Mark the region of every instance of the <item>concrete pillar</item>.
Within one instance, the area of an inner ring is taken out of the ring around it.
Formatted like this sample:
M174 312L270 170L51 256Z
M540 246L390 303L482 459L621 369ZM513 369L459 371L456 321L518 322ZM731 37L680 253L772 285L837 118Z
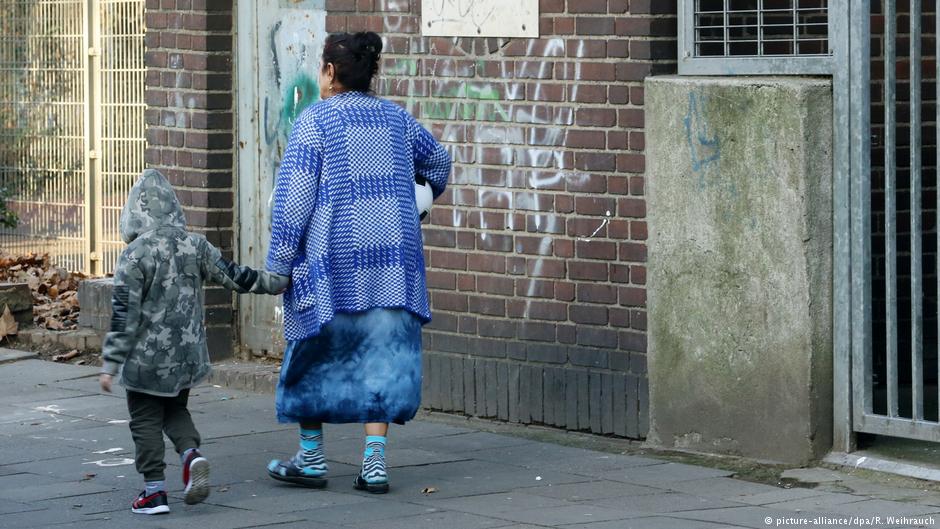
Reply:
M663 77L646 80L649 237L649 309L650 445L802 463L818 458L831 447L832 426L832 98L829 80L804 78L715 78Z

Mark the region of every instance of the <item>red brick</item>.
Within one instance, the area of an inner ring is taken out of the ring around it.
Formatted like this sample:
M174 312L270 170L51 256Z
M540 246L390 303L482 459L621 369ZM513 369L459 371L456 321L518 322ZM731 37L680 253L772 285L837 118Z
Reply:
M442 268L460 270L467 270L467 254L463 253L432 250L431 255L431 266L437 268Z
M467 295L436 291L431 293L432 305L435 310L446 310L454 312L467 312L469 304Z
M477 292L477 277L472 274L457 274L457 289L461 292Z
M616 286L592 283L579 283L577 286L577 299L579 302L604 304L615 304L618 299L618 291Z
M617 246L614 242L591 239L589 240L580 240L576 242L577 252L578 259L590 259L613 260L617 259Z
M559 301L572 302L575 298L576 288L574 283L557 281L555 283L555 299Z
M646 244L630 242L622 242L620 245L620 260L630 262L638 262L642 263L646 262L647 254L647 249Z
M617 283L630 283L630 265L614 264L610 264L610 281Z
M613 17L576 17L576 31L578 35L610 35L614 34L615 28L615 22ZM571 9L571 5L575 2L569 2L569 10ZM588 0L578 0L579 3Z
M566 42L566 54L568 57L581 58L607 58L607 42L604 40L595 40L579 39L577 40L570 40Z
M576 123L579 126L594 127L613 127L617 122L617 115L608 109L582 108L577 110L576 115Z
M576 206L575 210L578 215L610 216L615 215L617 203L615 199L611 198L592 196L578 196L575 200Z
M648 229L646 221L632 221L631 224L631 238L634 240L646 240L648 237Z
M568 277L573 280L583 280L608 281L608 263L591 261L571 261L568 266L569 273Z
M554 298L555 294L555 282L548 280L515 279L515 295L521 297Z
M491 316L506 317L506 299L480 296L468 296L468 310L472 313Z
M646 288L630 287L620 287L619 292L619 303L624 306L639 307L645 307L646 303Z
M587 171L603 171L607 172L616 170L616 155L611 153L580 152L575 154L575 168ZM603 140L600 144L603 145Z
M477 286L477 290L482 293L495 294L505 296L512 296L514 292L514 283L513 278L493 276L479 276L476 278Z
M558 260L542 258L531 258L526 260L526 274L530 277L545 277L564 278L566 271L566 262L562 260Z
M605 306L589 305L570 305L569 310L570 318L572 322L580 324L597 325L606 325L608 322L608 310Z
M632 284L645 285L646 283L646 266L630 266L630 274Z
M507 262L505 257L496 255L480 254L465 255L468 270L472 271L501 274L505 274L507 270ZM432 259L432 266L435 266Z
M550 238L544 237L535 237L517 236L515 249L516 253L531 255L547 255L549 256L553 254L553 242Z

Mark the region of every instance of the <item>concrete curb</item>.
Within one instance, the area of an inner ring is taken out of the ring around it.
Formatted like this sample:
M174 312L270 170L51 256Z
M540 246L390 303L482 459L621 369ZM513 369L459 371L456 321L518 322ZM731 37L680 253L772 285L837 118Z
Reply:
M4 348L0 348L0 364L5 364L30 359L35 359L39 356L37 353Z
M241 363L218 363L212 365L212 370L206 382L228 388L263 394L275 394L280 370L279 366L259 364Z

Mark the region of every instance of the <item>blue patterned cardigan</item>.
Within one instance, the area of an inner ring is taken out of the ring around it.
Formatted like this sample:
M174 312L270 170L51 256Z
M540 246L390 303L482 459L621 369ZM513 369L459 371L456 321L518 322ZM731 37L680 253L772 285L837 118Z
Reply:
M414 199L414 174L423 175L431 185L435 198L444 192L452 164L448 153L408 112L393 103L359 92L344 92L308 107L294 124L275 186L271 242L266 264L268 271L292 277L290 288L284 295L285 339L298 340L317 335L337 312L358 312L378 307L407 309L427 323L430 319L420 222Z

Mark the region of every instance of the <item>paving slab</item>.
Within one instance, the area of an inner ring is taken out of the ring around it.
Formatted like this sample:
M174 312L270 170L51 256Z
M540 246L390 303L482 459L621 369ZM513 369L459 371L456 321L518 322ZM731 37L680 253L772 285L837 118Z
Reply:
M632 512L651 513L672 513L685 511L743 506L742 504L720 499L698 496L677 492L665 492L658 494L635 496L628 496L598 500L591 500L586 503L617 509L624 509Z
M364 521L348 524L349 527L368 529L379 527L383 529L434 529L449 528L472 529L487 529L505 527L506 522L504 520L461 512L445 511L382 520L380 525L373 521Z
M667 493L664 489L612 481L599 480L595 481L565 484L548 485L521 489L528 494L575 501L595 501L610 498L617 498L632 497Z
M534 442L523 438L501 435L485 432L470 432L461 434L420 439L416 439L411 445L417 448L434 451L457 452L471 452L476 450L506 448L512 446L525 446L534 445Z
M2 348L0 348L0 364L6 364L23 360L35 359L38 358L38 353Z
M769 485L744 481L727 477L716 477L674 482L668 483L668 489L701 496L728 499L739 502L743 498L763 493L774 493L784 489Z
M626 468L603 473L597 476L605 479L630 483L650 485L657 485L715 477L726 477L732 475L732 472L706 467L667 462L662 464Z
M640 512L629 512L625 510L607 508L588 504L581 503L570 505L537 509L528 509L516 510L498 513L498 517L512 521L549 526L549 527L617 520L624 520L628 518L642 516Z
M719 529L731 527L741 527L739 526L730 526L719 523L674 518L668 517L655 516L586 524L577 524L565 526L565 529Z
M494 515L505 512L536 508L551 508L567 506L571 506L572 502L543 496L539 496L516 491L504 493L488 494L466 497L447 498L439 501L434 505L439 508L484 515L490 514Z

